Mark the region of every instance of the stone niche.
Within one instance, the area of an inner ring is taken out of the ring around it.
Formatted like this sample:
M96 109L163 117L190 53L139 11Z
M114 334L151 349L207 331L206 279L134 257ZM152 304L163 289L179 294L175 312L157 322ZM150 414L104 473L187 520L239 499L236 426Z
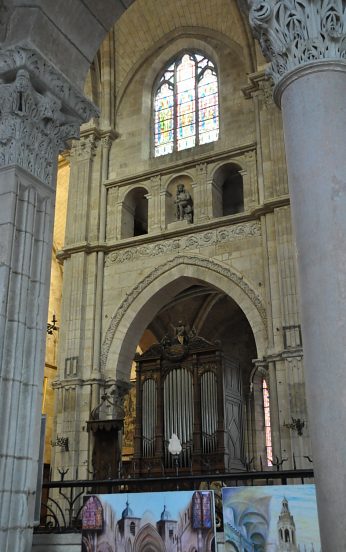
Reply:
M166 203L165 207L166 213L166 221L168 229L172 230L189 225L193 222L193 192L192 187L193 181L191 177L185 174L174 177L167 186ZM181 212L179 215L179 206L178 208L179 199L177 196L179 186L183 186L186 197L191 199L187 199L186 204L181 208Z

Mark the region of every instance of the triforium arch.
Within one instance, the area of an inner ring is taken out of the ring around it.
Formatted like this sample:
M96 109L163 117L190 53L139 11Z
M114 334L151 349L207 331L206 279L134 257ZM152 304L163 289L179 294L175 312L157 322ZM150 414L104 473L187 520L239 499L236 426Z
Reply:
M188 287L194 281L200 281L218 289L234 300L244 313L251 327L254 337L259 358L263 357L266 351L267 334L266 327L266 312L261 298L251 285L233 269L228 268L220 263L196 256L177 256L154 269L129 292L114 314L107 330L103 344L102 357L103 370L106 377L127 380L135 351L143 332L155 314L176 295Z

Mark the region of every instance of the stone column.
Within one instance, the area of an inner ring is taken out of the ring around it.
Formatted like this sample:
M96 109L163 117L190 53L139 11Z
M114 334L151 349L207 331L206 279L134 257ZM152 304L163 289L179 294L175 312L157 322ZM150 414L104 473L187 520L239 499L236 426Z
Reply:
M78 137L80 124L92 115L91 107L81 94L73 89L69 82L35 51L20 46L0 52L0 229L0 480L0 551L5 552L27 552L31 550L31 544L39 447L39 433L47 315L57 159L58 152L66 148L66 139Z
M161 175L156 175L150 179L150 188L151 192L147 195L148 199L148 233L156 233L161 231Z
M203 163L196 165L196 181L192 184L193 196L194 220L195 223L202 223L207 221L211 218L212 214L208 212L209 207L208 202L207 175L208 171L208 167L206 163Z
M345 474L346 442L345 438L346 416L346 238L346 156L345 151L346 107L346 0L261 0L247 3L250 8L250 23L271 66L270 70L275 83L274 98L282 108L289 183L294 227L297 243L306 385L314 465L316 477L322 548L326 552L343 549L346 532L346 479Z

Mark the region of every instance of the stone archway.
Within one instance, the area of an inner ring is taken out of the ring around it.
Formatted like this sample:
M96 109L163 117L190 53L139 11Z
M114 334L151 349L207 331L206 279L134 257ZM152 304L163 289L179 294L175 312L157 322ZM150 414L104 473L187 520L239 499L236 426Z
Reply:
M167 301L195 281L201 281L222 291L236 302L244 313L250 324L256 344L258 357L262 357L265 353L266 341L266 312L261 297L245 279L233 269L214 261L194 256L178 256L160 265L139 282L125 298L114 314L105 335L102 348L102 369L107 376L114 377L114 367L116 371L116 379L128 379L129 374L124 370L131 365L136 347L143 332L153 316Z

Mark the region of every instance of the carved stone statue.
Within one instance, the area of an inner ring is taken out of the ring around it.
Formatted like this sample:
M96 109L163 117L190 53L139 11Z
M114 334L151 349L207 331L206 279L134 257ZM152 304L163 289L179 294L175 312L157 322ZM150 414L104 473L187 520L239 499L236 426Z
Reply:
M175 337L177 341L181 344L186 344L188 341L188 334L186 330L185 324L181 321L179 321L178 324L175 329Z
M193 221L193 203L192 198L189 192L185 188L184 184L178 184L176 194L176 198L175 202L176 206L176 216L178 221L182 220L186 220L190 223L194 222Z

